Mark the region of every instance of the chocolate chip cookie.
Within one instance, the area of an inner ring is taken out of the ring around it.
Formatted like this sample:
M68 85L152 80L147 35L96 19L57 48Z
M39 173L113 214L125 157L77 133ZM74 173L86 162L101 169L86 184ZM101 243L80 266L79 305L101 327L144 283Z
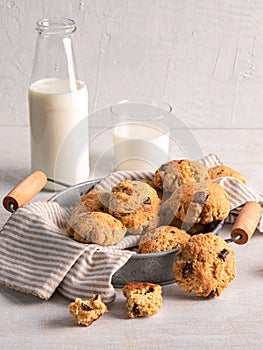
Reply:
M174 276L178 286L188 293L194 291L197 296L211 297L218 296L227 288L229 283L236 277L236 265L234 253L227 243L221 238L211 233L192 236L186 243L182 244L180 250L176 255L178 256L178 260L173 263Z
M209 169L209 175L211 179L215 179L228 176L231 177L235 178L242 182L242 183L247 184L247 181L245 177L237 171L227 166L221 165L220 166L216 166L212 168Z
M85 209L90 212L96 211L107 212L108 210L110 193L109 191L99 190L92 190L83 196L82 195L80 202L75 205L77 206L83 204L82 207L84 206Z
M141 180L141 181L146 183L156 190L157 193L159 198L162 200L163 196L163 191L155 185L155 184L153 180L149 180L145 179L147 180Z
M78 216L82 217L80 218L81 223L86 216L88 212L108 212L109 200L110 192L102 190L92 190L83 196L82 196L80 200L74 204L71 215L70 221L78 228L77 220L78 222ZM72 237L74 236L74 230L72 225L67 225L67 234Z
M95 295L90 299L85 301L78 298L73 302L69 304L69 311L72 315L75 322L80 325L89 326L95 321L99 319L104 313L108 312L108 309L106 305L102 302L101 297L100 295Z
M159 213L161 225L169 225L175 218L181 220L183 223L193 225L197 223L204 224L208 224L214 221L223 220L228 216L230 209L227 193L220 185L208 180L197 183L191 182L184 184L179 188L173 192L171 196L163 203Z
M112 245L116 244L125 236L126 232L126 228L119 220L115 218L111 215L107 213L99 212L92 212L84 211L80 213L73 212L67 225L66 231L69 236L82 243L91 243L98 244L104 246Z
M123 223L129 233L134 234L141 234L149 225L153 225L155 223L157 215L161 202L154 188L153 188L145 182L133 180L127 180L113 187L109 202L109 213L115 217Z
M126 299L126 309L127 315L131 318L150 316L154 315L158 312L162 305L162 290L160 285L147 282L129 282L123 287L122 291Z
M154 175L154 185L166 192L171 193L183 184L190 182L199 182L204 180L209 179L208 170L206 166L199 162L187 160L173 160L164 164L158 169L156 171Z
M138 249L140 253L148 253L159 252L173 249L179 246L184 243L190 239L190 235L184 231L172 226L161 226L157 228L148 231L142 236L140 240Z
M188 234L193 235L200 233L205 233L212 232L218 225L220 221L221 220L210 222L212 223L206 224L202 224L199 222L200 223L191 224L183 222L181 220L174 218L171 223L170 225L178 228L187 232Z

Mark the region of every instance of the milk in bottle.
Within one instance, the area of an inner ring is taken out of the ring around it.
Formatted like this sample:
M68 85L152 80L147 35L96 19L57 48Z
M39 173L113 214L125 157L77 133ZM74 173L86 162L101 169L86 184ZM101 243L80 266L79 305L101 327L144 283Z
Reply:
M49 178L65 182L71 185L87 180L89 175L88 119L88 92L85 83L77 78L72 43L72 36L76 28L72 20L56 18L51 20L41 20L36 23L39 34L36 50L34 67L28 95L29 100L31 143L31 158L32 170L43 170ZM61 188L52 184L47 184L46 189L57 190Z

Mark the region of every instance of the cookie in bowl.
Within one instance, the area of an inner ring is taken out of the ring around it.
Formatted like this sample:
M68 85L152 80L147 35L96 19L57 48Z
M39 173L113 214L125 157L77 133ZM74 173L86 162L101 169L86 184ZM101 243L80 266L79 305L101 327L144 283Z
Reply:
M99 212L92 212L84 211L80 213L73 212L67 225L66 230L67 234L74 239L79 242L84 243L91 243L98 244L103 246L107 246L117 244L125 235L127 230L125 226L117 219L107 213Z
M227 243L222 238L211 233L194 235L185 243L181 245L179 252L176 253L178 259L173 264L174 277L179 287L188 293L194 291L197 296L210 297L218 296L227 288L229 283L234 280L236 273L236 263L234 253Z
M126 180L113 187L109 202L109 213L122 222L123 225L127 228L127 232L134 234L140 234L148 227L157 225L157 213L160 207L161 201L157 194L156 190L146 183L141 181L131 180Z
M156 190L157 193L159 198L162 200L163 196L163 191L155 185L154 181L152 180L144 179L146 180L141 180L141 181L146 183Z
M81 207L90 212L97 211L106 212L108 211L109 203L110 192L105 190L91 190L83 196L81 198L80 202L77 203L76 206L80 206L82 204L84 205Z
M198 182L209 179L208 168L203 164L199 162L184 159L182 160L173 160L166 163L162 165L156 171L154 175L154 182L155 186L167 193L171 193L178 188L183 184L190 182Z
M212 180L228 176L231 177L232 177L240 181L244 184L247 184L247 181L245 177L240 173L234 169L230 167L223 165L218 165L220 166L216 166L209 169L209 175Z
M223 220L220 220L214 221L208 224L195 223L195 224L189 223L191 224L182 221L178 219L174 218L170 224L172 226L174 226L180 229L185 231L192 236L193 235L201 233L205 233L212 232L215 234L222 228L223 224Z
M179 188L173 192L171 196L163 203L159 211L160 221L162 225L169 225L174 219L178 219L189 226L199 223L205 225L219 220L223 220L229 215L230 207L228 197L226 191L217 183L216 184L209 180L197 183L191 182L184 184Z
M80 200L74 204L72 211L72 216L76 216L81 213L86 212L108 212L109 200L110 192L106 191L101 191L91 190L83 196L82 196Z
M187 242L191 236L184 231L172 226L161 226L154 229L147 231L141 238L139 244L138 251L143 254L150 253L159 252L173 249L179 247L183 243Z
M200 233L209 232L210 232L214 229L213 228L209 229L209 228L211 225L210 224L206 225L200 223L190 224L186 223L175 217L174 217L172 221L171 220L170 225L182 230L183 230L189 234L192 235ZM216 221L215 223L217 223Z

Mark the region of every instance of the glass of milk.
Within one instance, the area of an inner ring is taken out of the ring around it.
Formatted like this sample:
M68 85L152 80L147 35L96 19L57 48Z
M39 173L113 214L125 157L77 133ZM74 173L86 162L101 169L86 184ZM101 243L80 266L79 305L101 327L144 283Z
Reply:
M80 78L77 71L78 67L76 60L76 49L74 45L74 33L76 29L75 23L72 19L57 18L41 19L36 24L38 35L36 44L34 64L32 72L31 82L28 93L30 117L31 145L31 160L32 170L42 170L50 178L59 180L71 185L88 180L89 174L88 124L88 93L86 85ZM52 190L62 189L58 185L48 184L46 188Z
M154 172L161 164L167 162L169 153L170 127L170 116L172 109L169 104L158 102L146 102L123 100L110 107L113 120L113 137L114 147L115 169L119 170L150 171Z

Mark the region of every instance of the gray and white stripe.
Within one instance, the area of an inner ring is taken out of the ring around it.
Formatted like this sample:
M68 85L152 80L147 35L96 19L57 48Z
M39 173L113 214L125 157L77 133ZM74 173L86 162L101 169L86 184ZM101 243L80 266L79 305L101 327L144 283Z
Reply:
M115 246L105 247L92 244L88 245L77 242L69 238L65 233L65 229L68 216L68 211L61 207L56 202L36 201L18 210L11 216L3 228L0 235L0 283L10 288L35 295L46 300L50 298L56 289L67 298L73 299L77 297L88 298L95 294L101 294L105 302L112 302L115 297L115 292L111 282L112 275L128 261L133 252L124 249L138 244L139 236L127 236Z

